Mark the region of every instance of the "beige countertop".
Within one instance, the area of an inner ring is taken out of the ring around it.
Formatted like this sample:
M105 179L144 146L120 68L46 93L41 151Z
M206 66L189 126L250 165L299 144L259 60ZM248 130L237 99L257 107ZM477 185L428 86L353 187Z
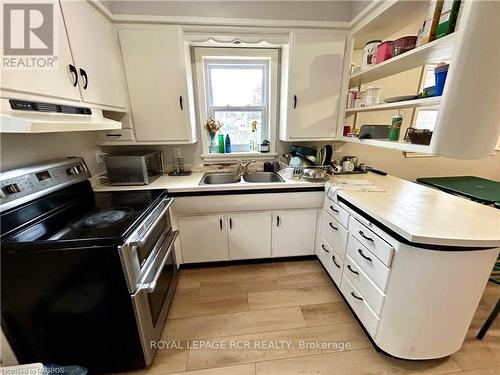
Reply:
M346 178L369 180L386 192L370 192L339 190L338 195L360 209L373 218L411 242L425 244L472 247L500 247L500 210L487 206L422 185L391 176L382 176L369 173Z
M440 245L474 247L500 247L500 210L487 206L428 187L392 176L382 176L371 173L357 175L336 177L332 178L368 180L384 190L384 192L371 192L339 190L338 195L376 220L409 241L416 243ZM161 176L150 184L141 186L112 186L105 184L94 185L94 191L107 191L157 189L167 189L170 193L273 189L313 188L324 187L324 182L313 183L302 180L294 180L281 183L246 183L219 185L198 185L204 173L195 173L184 177Z

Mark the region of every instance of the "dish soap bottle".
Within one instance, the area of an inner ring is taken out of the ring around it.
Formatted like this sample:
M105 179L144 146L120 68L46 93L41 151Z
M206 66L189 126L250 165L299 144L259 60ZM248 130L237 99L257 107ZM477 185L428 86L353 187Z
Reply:
M400 111L399 113L392 118L391 126L389 132L389 140L392 141L399 141L400 131L403 119L403 118Z
M230 134L227 134L225 140L225 153L231 153L231 141L229 135Z
M222 154L224 153L225 149L224 142L224 138L223 134L219 133L218 136L218 152Z

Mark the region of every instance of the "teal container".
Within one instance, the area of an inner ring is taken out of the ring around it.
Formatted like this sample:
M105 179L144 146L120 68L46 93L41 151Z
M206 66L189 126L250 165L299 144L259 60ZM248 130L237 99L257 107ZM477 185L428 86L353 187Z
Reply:
M225 140L225 153L231 153L231 141L229 135L230 134L227 134Z
M222 154L225 152L224 138L223 134L219 133L218 136L218 152Z

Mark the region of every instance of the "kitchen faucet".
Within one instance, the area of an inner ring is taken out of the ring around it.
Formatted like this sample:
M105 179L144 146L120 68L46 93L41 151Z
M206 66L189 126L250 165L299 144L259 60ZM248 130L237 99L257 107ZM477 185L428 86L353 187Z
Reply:
M246 174L248 173L248 169L249 165L256 162L255 160L250 161L246 163L244 163L240 160L238 160L238 163L235 176L234 175L234 180L235 182L239 182L240 178Z

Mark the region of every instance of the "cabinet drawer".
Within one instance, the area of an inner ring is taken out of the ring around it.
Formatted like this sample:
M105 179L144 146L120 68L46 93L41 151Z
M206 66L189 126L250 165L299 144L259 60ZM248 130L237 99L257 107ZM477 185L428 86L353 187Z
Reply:
M328 272L337 286L340 287L341 283L341 280L344 264L334 250L333 252L330 256L330 266L328 270Z
M328 270L330 269L331 258L331 254L333 254L333 251L326 240L322 237L321 236L317 244L317 249L316 254L317 252L318 257L325 268Z
M351 235L350 235L348 240L347 253L375 284L383 291L385 291L389 274L389 270L378 258Z
M356 289L357 289L376 314L380 317L380 314L385 296L358 265L352 259L348 254L344 261L344 271L345 275Z
M361 294L352 284L347 278L345 273L342 278L341 285L341 291L351 307L354 311L368 332L372 337L375 337L379 321L376 315L369 306Z
M390 267L394 250L392 246L381 238L375 233L357 220L351 215L349 225L349 231L352 235L375 255L379 259L387 266Z
M97 133L97 139L99 142L120 141L134 141L134 137L132 129L117 129L119 130L99 131Z
M323 209L329 214L336 220L346 228L348 228L349 214L348 212L327 197L326 198L325 196Z
M324 238L328 243L332 249L336 252L341 259L344 259L346 249L348 234L347 230L342 226L334 219L324 210L322 210L320 216L320 236Z

